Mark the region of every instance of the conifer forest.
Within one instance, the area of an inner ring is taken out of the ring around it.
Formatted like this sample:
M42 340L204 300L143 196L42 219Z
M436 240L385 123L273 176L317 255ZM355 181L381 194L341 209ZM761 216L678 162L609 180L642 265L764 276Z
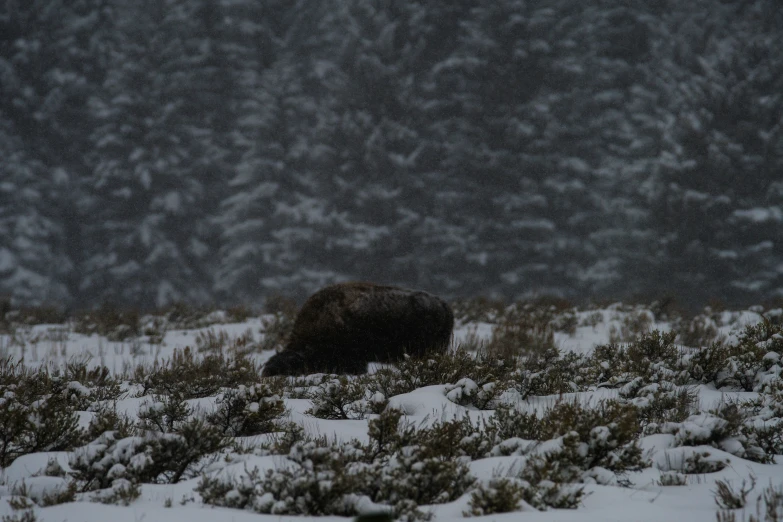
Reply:
M176 302L253 303L273 294L304 296L328 282L361 279L427 289L449 297L484 295L512 299L543 294L572 299L633 299L673 295L685 303L699 306L713 299L741 307L783 298L783 7L778 0L425 0L135 0L6 0L0 3L0 296L19 304L87 307L107 303L150 308Z

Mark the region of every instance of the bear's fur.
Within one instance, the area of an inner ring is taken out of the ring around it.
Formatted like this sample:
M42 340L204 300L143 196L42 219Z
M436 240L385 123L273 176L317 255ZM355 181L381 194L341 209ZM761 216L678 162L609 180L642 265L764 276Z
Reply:
M428 353L445 351L450 344L454 322L453 314L448 304L441 299L426 292L368 283L354 282L331 285L319 290L306 301L296 317L289 342L282 351L271 358L264 367L262 376L291 375L303 375L311 373L334 373L355 374L366 373L368 362L392 362L401 360L406 353L418 358Z

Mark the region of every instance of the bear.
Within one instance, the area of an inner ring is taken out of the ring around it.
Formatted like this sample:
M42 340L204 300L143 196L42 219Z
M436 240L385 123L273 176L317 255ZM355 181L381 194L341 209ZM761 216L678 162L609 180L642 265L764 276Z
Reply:
M308 298L296 316L289 340L283 350L269 359L262 371L263 377L304 375L315 373L366 374L368 362L390 363L402 360L407 355L418 358L431 353L446 351L451 343L454 321L453 313L447 302L428 292L365 282L345 282L324 287Z

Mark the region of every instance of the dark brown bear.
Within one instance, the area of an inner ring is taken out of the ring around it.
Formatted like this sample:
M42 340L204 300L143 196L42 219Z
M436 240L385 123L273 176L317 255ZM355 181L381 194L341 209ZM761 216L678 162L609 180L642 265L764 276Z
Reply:
M296 318L290 340L286 347L267 362L262 372L262 376L291 375L303 375L313 373L336 373L355 374L366 373L368 362L392 362L401 360L405 354L417 357L433 352L444 352L450 344L454 322L453 314L448 304L439 298L426 292L368 283L353 282L332 285L319 290L306 301Z

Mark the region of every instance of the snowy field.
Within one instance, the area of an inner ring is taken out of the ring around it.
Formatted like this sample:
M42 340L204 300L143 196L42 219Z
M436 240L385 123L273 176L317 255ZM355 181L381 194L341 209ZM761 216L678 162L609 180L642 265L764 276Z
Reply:
M765 505L756 501L768 486L783 486L783 457L749 458L754 441L741 427L730 433L723 418L707 413L733 401L757 401L746 412L741 422L779 429L775 448L780 448L780 419L783 409L779 364L783 337L775 333L760 343L770 348L762 359L766 362L746 387L695 378L685 385L673 378L677 389L694 394L694 410L680 421L645 427L632 443L641 449L642 466L623 472L610 471L603 465L583 470L577 487L584 491L574 509L536 507L521 499L514 512L479 515L477 520L582 521L658 521L686 519L690 522L713 522L718 515L718 480L738 490L755 481L744 508L722 513L723 520L746 520L758 510L763 521ZM16 458L0 471L0 512L4 521L89 522L224 521L347 520L345 516L314 516L259 513L252 503L241 509L205 504L197 489L205 476L220 480L239 481L255 468L261 473L292 467L290 457L263 448L280 433L235 437L244 449L224 448L173 483L141 483L139 494L124 505L123 500L95 501L106 497L104 490L82 487L66 502L48 506L41 500L69 487L74 459L95 449L95 443L82 445L72 450L29 453ZM89 368L105 367L121 380L122 393L115 402L116 412L138 422L140 411L150 410L157 400L129 377L137 366L164 363L184 348L202 346L208 337L222 336L224 345L250 347L247 358L262 365L275 351L251 349L262 347L268 317L192 329L167 329L159 339L148 335L114 342L103 336L79 334L62 325L34 325L0 336L0 355L32 369L63 369L68 362L81 361ZM402 421L419 429L456 418L468 418L477 425L492 417L499 404L541 417L557 403L576 403L590 409L604 400L620 399L640 407L646 405L644 393L628 393L629 383L617 377L610 384L597 382L580 386L578 391L548 395L522 394L511 385L481 408L463 398L481 387L470 380L429 384L399 395L382 398L387 409L396 408L402 412ZM497 477L515 477L531 457L563 446L563 437L545 441L514 439L503 440L480 457L461 458L476 482L459 495L445 502L419 506L420 512L436 521L464 519L479 484L489 487ZM562 355L574 353L588 360L597 345L633 340L623 329L641 316L643 331L674 329L671 321L656 321L647 310L616 305L600 309L574 311L568 331L555 331L553 340ZM334 445L356 441L369 444L368 425L379 414L359 408L346 419L320 418L312 414L313 397L300 387L289 387L279 395L285 407L279 426L297 425L311 438L325 437ZM713 313L706 321L714 328L709 337L727 344L740 343L745 326L759 324L763 316L757 311ZM453 345L475 347L492 341L495 324L491 319L458 324ZM221 394L185 400L194 412L210 412L219 405ZM351 500L359 513L385 509L383 503L361 498ZM98 411L92 406L76 412L79 427L87 429ZM0 410L14 402L13 386L3 383ZM638 381L639 387L652 386L653 393L662 382L657 378ZM699 464L696 453L707 453L699 465L687 470L686 462ZM310 393L317 392L319 380L312 378ZM601 438L600 430L592 430L591 437ZM111 472L124 477L125 467ZM779 519L783 521L783 507L778 507ZM586 451L592 441L578 446ZM371 374L383 368L371 365Z

